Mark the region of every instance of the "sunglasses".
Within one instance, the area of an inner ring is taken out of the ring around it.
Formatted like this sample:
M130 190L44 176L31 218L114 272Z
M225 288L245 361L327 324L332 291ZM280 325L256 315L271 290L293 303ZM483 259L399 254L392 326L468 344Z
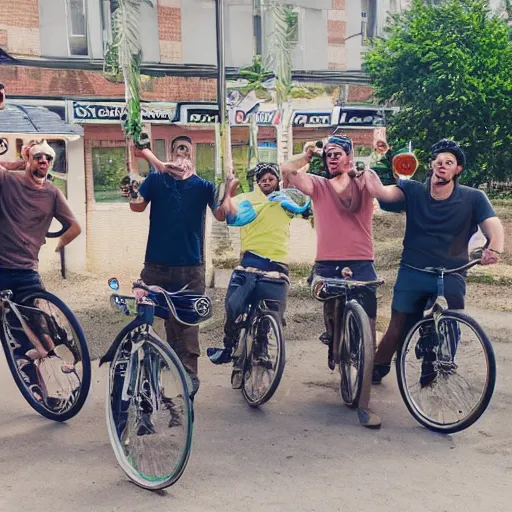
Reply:
M38 161L39 161L44 157L45 157L47 162L50 163L52 162L54 157L51 155L43 153L38 153L33 156L33 158Z
M330 152L325 155L329 158L333 158L338 159L342 157L343 153L335 152L337 153Z

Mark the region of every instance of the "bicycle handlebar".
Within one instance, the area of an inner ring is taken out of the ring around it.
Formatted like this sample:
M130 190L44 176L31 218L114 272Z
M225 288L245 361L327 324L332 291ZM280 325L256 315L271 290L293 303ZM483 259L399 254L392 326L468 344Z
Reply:
M457 268L452 269L448 269L441 267L428 267L421 269L408 264L404 264L405 266L421 272L439 274L437 275L444 274L450 274L455 273L472 268L474 266L481 263L481 258L477 258L472 260L465 264Z

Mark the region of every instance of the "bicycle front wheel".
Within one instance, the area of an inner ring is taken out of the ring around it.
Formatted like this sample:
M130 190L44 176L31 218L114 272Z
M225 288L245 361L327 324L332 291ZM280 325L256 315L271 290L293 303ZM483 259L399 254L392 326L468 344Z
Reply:
M284 371L285 363L285 350L283 333L280 319L273 312L264 312L256 316L250 328L248 344L249 349L243 365L242 393L248 404L254 408L264 404L273 396L279 385Z
M27 336L19 320L12 311L8 313L0 329L0 338L4 348L8 365L18 388L31 407L46 418L56 421L66 421L76 415L82 408L88 395L91 378L91 364L85 337L79 322L69 308L57 297L45 291L38 291L24 297L17 306L19 311L25 322L35 335L42 347L51 353L48 357L33 359L34 347Z
M185 370L176 354L159 339L141 328L137 328L126 335L119 347L110 366L107 394L107 423L110 440L119 464L127 476L140 487L151 490L163 489L173 484L182 476L190 456L193 430L193 407L189 395L189 387Z
M475 423L488 407L494 390L496 377L496 366L494 353L491 343L485 333L475 320L465 314L447 311L438 319L437 330L433 318L423 319L415 325L407 337L403 346L399 351L396 363L399 388L408 410L419 423L434 431L448 434L462 431Z
M349 408L357 408L362 390L364 385L371 386L371 372L373 367L374 351L372 332L369 319L362 306L355 301L348 301L345 306L340 344L340 363L339 367L341 376L340 387L340 393L343 401Z

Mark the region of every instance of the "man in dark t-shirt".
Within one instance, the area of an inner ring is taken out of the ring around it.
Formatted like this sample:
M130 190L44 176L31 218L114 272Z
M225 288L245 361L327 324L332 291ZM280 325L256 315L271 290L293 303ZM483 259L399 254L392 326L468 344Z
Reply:
M144 267L140 276L147 285L157 285L169 291L178 291L186 285L188 290L200 293L205 293L204 239L206 207L210 207L218 220L226 220L222 208L215 208L215 185L197 176L192 163L192 145L189 137L177 137L171 143L172 161L166 163L162 162L148 149L141 150L138 154L146 159L154 169L143 182L139 189L140 198L130 198L131 211L142 212L151 204L149 233ZM198 327L185 326L170 318L166 323L167 340L176 352L192 380L195 394L199 386L198 371L198 359L200 352Z
M465 155L461 148L452 141L442 140L432 147L432 172L425 183L409 180L398 180L397 185L384 186L374 171L365 171L363 177L368 188L379 201L398 204L406 213L406 229L400 268L394 290L390 325L380 344L375 358L374 383L378 383L390 371L390 363L397 346L403 342L408 331L421 317L428 300L437 293L437 279L435 274L429 274L410 268L441 267L450 269L462 266L469 261L468 248L469 240L480 226L489 241L481 260L484 265L497 263L504 246L504 234L502 225L487 197L483 191L460 185L458 179L465 164ZM466 278L464 273L445 274L445 295L450 309L463 309L466 289Z

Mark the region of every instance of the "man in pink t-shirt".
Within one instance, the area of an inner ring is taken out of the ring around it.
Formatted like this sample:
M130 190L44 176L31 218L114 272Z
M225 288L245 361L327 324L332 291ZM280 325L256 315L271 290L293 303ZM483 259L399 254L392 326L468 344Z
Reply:
M355 179L351 140L342 136L331 136L323 150L318 150L313 143L305 145L305 153L281 165L283 177L287 182L312 198L317 240L316 260L314 270L316 275L327 277L342 277L342 270L346 267L350 268L353 280L372 281L377 279L374 264L372 219L373 213L373 198L365 186L364 180ZM332 351L332 343L334 327L334 300L324 302L324 320L326 328L326 343L329 347L328 364L332 371L335 366ZM368 409L369 391L361 396L359 412L360 421L365 427L380 428L381 419ZM362 291L359 300L369 317L374 331L377 312L377 302L374 288ZM317 151L320 151L331 178L328 179L303 172Z

